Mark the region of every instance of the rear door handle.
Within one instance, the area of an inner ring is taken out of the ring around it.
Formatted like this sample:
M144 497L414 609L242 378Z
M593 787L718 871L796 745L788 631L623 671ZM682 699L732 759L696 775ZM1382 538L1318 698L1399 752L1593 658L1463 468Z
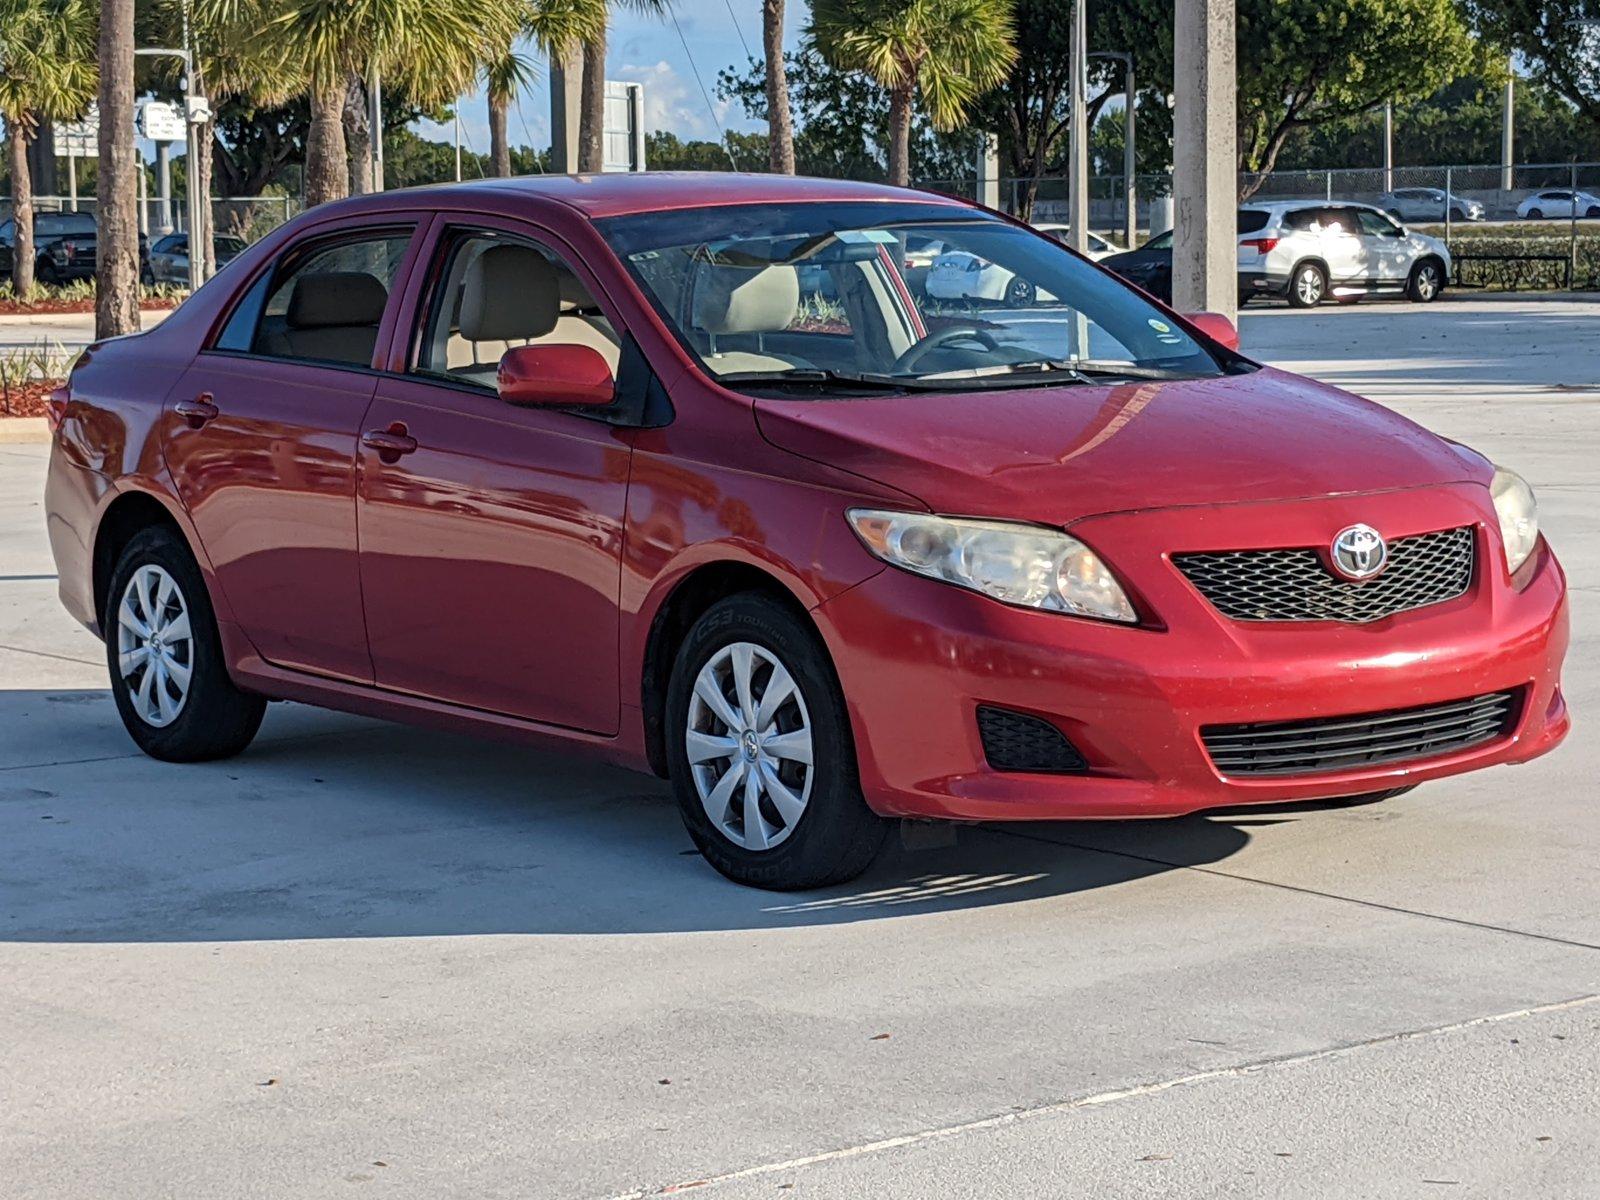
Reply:
M219 409L208 392L202 392L192 400L178 400L173 407L175 412L186 420L192 428L199 428L219 415Z
M362 444L377 451L380 460L386 463L393 463L401 456L415 451L418 446L417 440L409 435L406 425L402 422L395 421L385 430L369 430L362 435Z

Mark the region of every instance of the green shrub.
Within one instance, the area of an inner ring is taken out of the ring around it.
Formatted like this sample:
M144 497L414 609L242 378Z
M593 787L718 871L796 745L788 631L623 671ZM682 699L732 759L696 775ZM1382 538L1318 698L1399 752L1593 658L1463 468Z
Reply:
M1570 227L1566 222L1545 221L1486 226L1452 224L1447 242L1455 260L1455 281L1458 286L1512 291L1527 290L1562 290L1568 286L1568 262L1575 254ZM1600 289L1600 230L1593 222L1579 223L1571 286L1577 289ZM1417 230L1442 239L1446 233L1443 225L1416 226ZM1485 255L1498 257L1487 260L1474 258Z

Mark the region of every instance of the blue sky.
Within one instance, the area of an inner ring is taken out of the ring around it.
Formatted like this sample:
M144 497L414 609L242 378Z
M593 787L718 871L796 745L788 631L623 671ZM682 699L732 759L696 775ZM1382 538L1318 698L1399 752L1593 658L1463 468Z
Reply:
M607 78L644 84L647 129L667 129L683 137L716 138L718 125L741 130L763 129L763 123L745 120L737 106L725 105L715 97L716 76L724 67L742 66L750 55L761 55L761 0L673 0L672 11L677 21L642 16L615 6L609 42ZM539 80L523 94L510 116L509 133L513 145L549 146L549 95L546 69L541 61ZM486 153L488 140L485 102L480 95L464 98L460 108L465 139L474 150ZM809 13L803 0L789 0L786 16L786 43L794 49ZM423 122L416 127L423 136L444 141L452 140L452 127ZM709 108L696 80L696 67L712 100Z

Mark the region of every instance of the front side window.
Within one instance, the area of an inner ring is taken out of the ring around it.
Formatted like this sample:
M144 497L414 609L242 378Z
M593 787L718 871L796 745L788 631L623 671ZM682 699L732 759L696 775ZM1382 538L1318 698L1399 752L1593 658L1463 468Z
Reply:
M461 231L447 242L442 280L429 304L414 372L493 390L500 359L511 347L529 345L586 345L602 355L616 376L621 350L621 337L577 274L556 253L531 241L491 231Z
M241 303L219 341L219 349L247 347L251 354L355 367L371 367L378 331L411 237L410 231L387 230L380 234L313 247L301 253L291 247L274 270L247 342L234 324L252 321L250 297Z
M741 206L613 217L596 223L666 322L709 374L735 386L848 384L909 389L980 390L995 387L1084 382L1108 377L1165 378L1212 376L1231 365L1185 333L1162 312L1114 277L1071 254L1054 240L977 210L911 202L871 202Z
M1369 210L1358 210L1357 215L1363 233L1370 236L1385 237L1398 237L1400 231L1396 225L1383 215L1377 212Z

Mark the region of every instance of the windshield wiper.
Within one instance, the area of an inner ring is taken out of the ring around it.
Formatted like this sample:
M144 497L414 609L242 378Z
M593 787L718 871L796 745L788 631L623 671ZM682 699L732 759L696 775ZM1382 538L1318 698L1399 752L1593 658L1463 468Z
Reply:
M1201 377L1191 372L1129 364L1073 359L1043 359L1014 364L1013 374L1026 373L1066 372L1086 382L1110 378L1123 378L1162 381L1185 380Z
M922 382L915 378L881 374L844 372L818 368L797 368L783 371L742 371L719 374L715 378L723 384L812 385L827 383L840 384L859 389L890 391L925 391L946 390L936 385Z

